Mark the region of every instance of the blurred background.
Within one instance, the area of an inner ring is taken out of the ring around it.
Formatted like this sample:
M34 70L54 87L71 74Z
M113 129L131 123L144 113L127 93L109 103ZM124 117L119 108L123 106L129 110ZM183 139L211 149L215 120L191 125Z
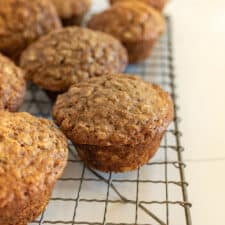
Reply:
M189 184L189 196L190 200L193 204L192 210L193 224L200 225L222 224L225 219L224 207L225 197L225 139L224 135L225 127L225 25L225 0L190 0L186 1L182 0L171 0L165 11L166 14L171 15L173 23L173 30L174 52L177 80L177 85L179 97L178 101L180 106L179 116L182 118L181 129L184 133L182 140L186 150L184 153L184 159L187 164L186 175ZM107 6L107 0L95 0L94 9L99 10Z

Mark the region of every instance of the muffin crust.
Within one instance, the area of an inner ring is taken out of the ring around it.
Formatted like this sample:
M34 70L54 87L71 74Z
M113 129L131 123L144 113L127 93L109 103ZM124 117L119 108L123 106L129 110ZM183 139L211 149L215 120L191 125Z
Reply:
M58 14L62 20L64 25L80 25L82 21L84 15L87 13L91 6L91 0L51 0L55 6L58 13Z
M26 89L26 84L24 74L24 72L12 62L8 59L0 54L0 110L16 111L19 107L22 104Z
M88 79L95 76L100 76L108 72L122 72L127 65L127 54L125 48L121 45L119 41L107 34L100 32L96 32L85 28L73 27L65 28L51 33L30 46L22 55L21 60L21 66L26 70L27 78L31 80L36 84L47 90L55 92L62 92L67 90L71 85Z
M147 163L149 159L153 157L159 147L162 138L164 134L159 132L154 138L147 140L143 143L131 146L130 145L114 146L107 146L85 145L79 145L75 144L77 150L79 155L86 165L95 169L105 172L125 172L137 169L138 167L142 166Z
M53 187L57 179L61 174L66 164L67 156L67 141L63 134L48 120L36 118L27 113L18 113L0 112L0 183L0 225L25 225L35 219L44 209L49 199Z
M113 5L111 8L93 16L88 23L88 27L92 29L103 31L112 35L119 39L124 45L128 49L129 60L131 63L139 61L146 58L150 53L154 44L158 39L163 32L165 28L165 23L163 18L161 14L151 7L145 4L138 1L123 1Z
M23 49L24 49L32 42L50 31L61 27L61 24L55 9L51 2L48 0L34 0L30 1L24 0L0 0L0 51L9 56L17 59L19 55Z
M167 0L137 0L139 1L149 5L150 6L151 6L157 10L160 11L162 11L167 2ZM112 4L117 3L124 1L128 1L132 2L135 0L110 0L111 5Z
M166 129L173 117L173 106L171 98L162 89L155 85L146 82L135 76L119 74L109 74L109 75L93 78L88 81L72 86L69 91L59 96L53 110L53 117L56 123L73 143L78 146L78 151L82 159L90 166L105 171L124 171L134 169L143 164L154 154ZM136 158L140 152L139 159Z

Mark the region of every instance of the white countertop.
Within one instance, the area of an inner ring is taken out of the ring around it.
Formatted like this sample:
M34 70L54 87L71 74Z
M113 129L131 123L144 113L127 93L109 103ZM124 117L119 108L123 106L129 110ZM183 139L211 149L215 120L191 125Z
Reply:
M181 108L180 115L183 119L181 130L184 132L183 142L186 149L184 157L188 165L186 170L187 178L190 184L189 192L190 200L193 204L192 210L193 224L202 224L206 225L219 224L223 224L225 219L224 209L225 193L225 182L224 178L225 166L225 140L224 136L225 124L225 90L224 86L225 80L225 1L221 0L191 0L187 1L179 0L173 0L167 10L174 16L174 36L176 67L178 91L180 97L179 102Z
M172 0L168 6L166 12L173 16L174 34L175 61L180 110L179 115L183 120L181 126L184 136L182 140L186 150L184 154L184 158L188 165L186 171L187 179L190 183L189 192L189 196L190 200L193 204L192 210L193 224L202 225L222 224L225 219L224 207L225 195L225 182L224 178L225 166L225 140L224 136L225 126L225 90L224 86L225 80L225 0L190 0L186 1L182 0ZM102 0L95 0L95 7L97 8L106 6L106 1Z

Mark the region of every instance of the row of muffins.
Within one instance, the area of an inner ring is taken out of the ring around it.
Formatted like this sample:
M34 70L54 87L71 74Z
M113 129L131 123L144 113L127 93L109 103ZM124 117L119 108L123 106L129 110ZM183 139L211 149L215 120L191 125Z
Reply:
M0 3L0 52L10 57L18 62L22 51L33 42L40 38L42 36L54 30L59 29L62 27L61 21L65 24L80 24L76 20L82 21L81 20L90 7L90 0L69 0L65 1L59 0L35 0L30 2L25 0L21 0L18 2L14 0L2 1ZM153 46L165 29L165 24L164 19L161 13L154 8L162 9L166 1L164 0L158 1L160 0L125 0L121 1L110 1L114 4L110 8L93 16L88 22L88 28L105 32L117 38L127 49L130 63L135 63L148 57L152 50ZM157 6L161 1L161 7ZM59 16L62 17L60 22ZM150 5L146 4L147 1ZM152 4L155 8L151 7Z
M113 6L101 13L92 17L88 23L88 27L98 31L77 27L61 28L60 16L64 24L78 24L90 6L90 2L83 0L69 0L65 3L59 0L35 0L31 1L21 0L0 0L0 52L8 56L16 62L19 66L0 54L0 225L25 225L39 215L47 204L55 183L62 173L66 163L68 153L66 137L70 139L75 146L82 160L90 167L106 172L123 172L135 169L144 164L154 155L167 128L173 117L173 104L169 95L156 85L144 81L136 76L121 74L129 62L135 62L146 58L150 53L154 43L158 39L164 28L164 24L161 14L147 5L135 0L111 1ZM43 89L51 96L59 95L53 107L52 115L61 132L49 120L37 118L26 113L9 113L17 110L22 103L26 88L25 78L30 80ZM154 0L142 1L155 6L158 10L162 10L162 4L154 4Z

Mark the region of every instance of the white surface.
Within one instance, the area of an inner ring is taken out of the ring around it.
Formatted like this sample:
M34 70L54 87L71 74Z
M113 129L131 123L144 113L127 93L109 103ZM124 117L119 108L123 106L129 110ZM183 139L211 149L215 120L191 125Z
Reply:
M186 172L190 185L189 189L190 199L193 204L192 212L193 224L201 224L208 225L224 223L225 217L224 211L225 209L224 205L225 197L224 193L225 187L224 175L225 169L225 139L224 135L225 127L225 61L225 0L172 0L168 6L167 12L173 16L174 28L174 42L175 52L177 81L179 98L179 104L181 107L180 115L183 119L181 128L184 134L183 143L186 148L184 156L189 165ZM96 0L96 8L105 4L105 0Z
M219 224L223 224L225 219L224 207L225 196L224 192L225 188L224 174L225 170L225 140L224 136L225 126L225 90L224 86L225 80L225 0L190 0L186 1L182 0L173 0L167 10L174 16L174 41L176 64L176 69L179 98L179 103L181 107L180 115L183 119L181 130L184 132L183 143L186 149L184 157L188 164L186 172L188 181L190 182L189 193L190 199L193 204L192 210L193 224L202 224L206 225Z

